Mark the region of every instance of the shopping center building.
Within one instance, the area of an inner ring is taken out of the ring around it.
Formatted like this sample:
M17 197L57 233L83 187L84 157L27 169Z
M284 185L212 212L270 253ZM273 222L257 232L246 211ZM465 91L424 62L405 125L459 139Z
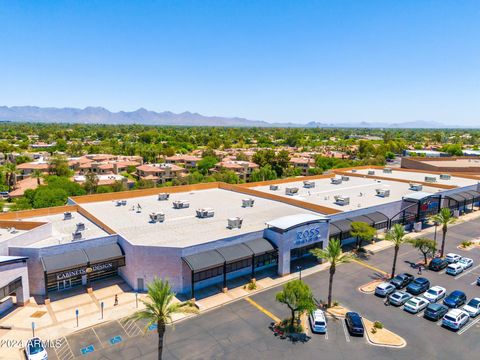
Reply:
M446 205L459 217L462 213L477 210L480 203L479 177L472 175L454 175L375 167L360 167L339 170L323 175L236 185L213 183L71 197L67 206L0 214L0 286L5 296L15 293L22 303L32 295L49 297L54 293L76 287L91 288L100 279L120 275L135 291L144 291L147 284L156 277L169 279L175 291L194 298L199 289L212 286L228 291L231 282L248 281L269 270L281 276L297 271L296 260L310 256L311 248L326 248L330 239L339 238L346 247L351 240L350 227L353 221L364 221L383 232L397 222L416 231L427 224L428 218Z

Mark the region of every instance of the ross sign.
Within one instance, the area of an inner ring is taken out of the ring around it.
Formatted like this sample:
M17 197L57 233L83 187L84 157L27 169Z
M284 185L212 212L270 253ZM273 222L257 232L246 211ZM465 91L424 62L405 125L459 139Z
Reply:
M318 241L320 238L320 226L316 226L304 230L298 231L296 232L296 236L294 241L294 245L300 245L312 243Z
M97 271L101 271L110 269L114 267L113 263L100 263L102 264L97 264L90 267L83 268L79 268L74 270L68 271L61 273L56 274L57 281L63 280L66 279L77 276L81 276Z

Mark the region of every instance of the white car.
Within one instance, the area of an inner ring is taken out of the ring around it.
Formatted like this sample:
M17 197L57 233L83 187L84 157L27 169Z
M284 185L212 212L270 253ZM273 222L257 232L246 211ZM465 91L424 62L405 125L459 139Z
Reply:
M423 296L424 297L431 303L432 303L436 302L446 296L446 289L440 286L433 286L424 293Z
M28 340L25 349L25 353L27 360L46 360L48 359L48 355L45 347L42 342L39 338L35 337Z
M469 315L465 311L458 309L452 309L443 317L442 321L442 325L450 328L456 330L458 330L466 324L469 320Z
M425 298L421 297L414 297L406 302L404 306L404 310L408 312L416 314L417 313L421 311L427 307L429 303Z
M394 285L388 282L385 282L378 285L375 290L375 294L379 296L383 297L387 296L395 291L396 289Z
M480 314L480 298L476 297L477 298L472 298L467 304L463 306L462 310L463 310L468 313L470 317L475 317Z
M453 253L448 253L445 258L446 261L451 264L454 263L458 262L461 258L461 256L457 254Z
M463 268L465 270L469 268L473 265L473 260L469 258L462 257L458 262L457 264L460 264Z
M463 266L458 263L452 263L446 267L446 274L452 275L455 276L463 272L464 270Z
M327 329L327 323L326 319L325 314L322 310L317 309L310 314L309 319L312 331L312 332L317 333L326 333Z

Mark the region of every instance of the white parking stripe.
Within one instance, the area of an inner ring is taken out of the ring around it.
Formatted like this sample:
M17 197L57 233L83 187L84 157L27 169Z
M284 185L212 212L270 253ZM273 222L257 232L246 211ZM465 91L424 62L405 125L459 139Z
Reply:
M476 280L469 285L476 285L477 284L477 280Z
M478 266L472 268L468 270L463 272L460 274L456 276L455 275L455 279L458 279L468 274L474 270L475 270L480 267L480 265L476 265Z
M437 321L436 325L438 326L442 326L443 319L439 319L441 320Z
M465 325L462 329L457 332L458 335L462 335L464 333L473 326L480 321L480 317L479 317L475 320L470 322L469 324Z
M421 317L423 316L423 312L421 311L420 311L415 315L420 318Z
M329 331L325 332L325 340L328 340L328 332Z
M442 270L439 272L437 273L440 274L445 274L446 270L444 270L446 269Z
M347 328L344 320L340 320L342 321L342 324L345 336L347 342L350 342L350 337L348 333L348 329Z

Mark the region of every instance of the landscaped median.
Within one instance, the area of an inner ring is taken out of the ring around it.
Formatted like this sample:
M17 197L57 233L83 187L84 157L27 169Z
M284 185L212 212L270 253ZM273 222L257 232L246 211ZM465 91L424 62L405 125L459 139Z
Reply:
M375 292L375 288L380 284L386 280L381 279L377 279L370 282L359 287L358 290L366 294L371 294Z
M378 346L383 346L390 347L401 348L405 347L407 343L403 338L396 334L384 328L382 324L378 322L373 322L363 317L363 321L365 329L365 333L369 342L373 345Z

